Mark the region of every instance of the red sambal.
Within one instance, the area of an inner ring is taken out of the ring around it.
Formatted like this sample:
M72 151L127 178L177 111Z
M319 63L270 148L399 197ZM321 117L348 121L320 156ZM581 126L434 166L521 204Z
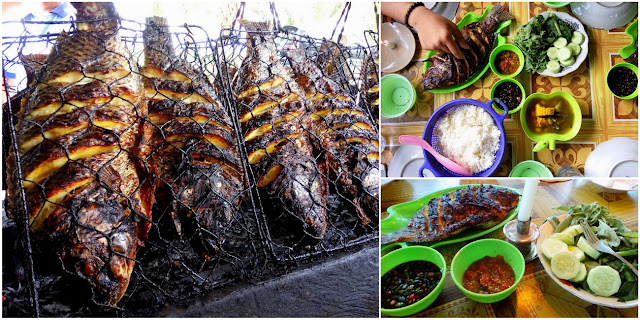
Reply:
M498 72L503 75L509 75L513 74L517 71L520 66L520 62L519 58L516 53L512 51L507 50L499 53L496 57L495 64Z
M515 282L515 273L509 264L505 262L503 256L499 255L495 257L486 256L483 258L474 262L468 267L463 276L463 287L468 290L476 293L485 294L497 293L505 290L512 286Z

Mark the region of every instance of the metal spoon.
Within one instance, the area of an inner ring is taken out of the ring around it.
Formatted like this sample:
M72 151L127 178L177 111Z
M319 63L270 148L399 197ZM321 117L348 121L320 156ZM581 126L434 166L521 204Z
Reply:
M472 176L471 172L470 172L458 164L451 160L441 155L426 141L419 137L407 135L402 135L398 137L401 144L416 145L421 147L431 154L438 162L451 171L458 174L466 176Z

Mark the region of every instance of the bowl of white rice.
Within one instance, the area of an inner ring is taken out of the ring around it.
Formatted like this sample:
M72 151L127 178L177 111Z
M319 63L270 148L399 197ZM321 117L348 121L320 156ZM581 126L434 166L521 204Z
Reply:
M425 127L423 139L427 141L442 155L454 161L469 171L476 177L486 177L491 175L498 169L504 154L506 142L503 122L509 112L501 101L494 99L485 103L471 99L457 99L440 106L429 119ZM421 177L424 169L429 169L436 177L457 177L462 176L444 168L430 153L423 151L425 161L419 172ZM499 115L491 106L493 102L499 103L507 111Z

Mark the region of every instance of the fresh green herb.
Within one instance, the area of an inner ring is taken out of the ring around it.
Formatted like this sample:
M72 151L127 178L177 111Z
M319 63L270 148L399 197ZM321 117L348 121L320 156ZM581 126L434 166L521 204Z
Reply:
M520 48L524 55L525 59L525 70L531 72L540 72L544 71L549 60L546 50L552 45L554 41L560 37L567 39L571 39L574 29L555 15L550 13L546 18L541 15L536 16L525 25L520 28L513 40L513 44Z
M636 300L638 299L638 282L637 280L635 281L623 282L618 292L615 296L618 297L618 301L621 302Z
M598 231L596 234L601 239L610 246L615 247L619 246L621 241L615 231L609 226L605 220L601 219L599 220Z

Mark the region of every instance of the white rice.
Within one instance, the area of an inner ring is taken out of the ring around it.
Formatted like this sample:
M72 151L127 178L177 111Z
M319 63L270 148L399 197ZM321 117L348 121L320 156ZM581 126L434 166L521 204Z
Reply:
M500 137L501 133L492 117L488 112L481 108L473 105L466 105L455 108L455 110L447 113L439 119L434 129L434 133L438 138L436 145L439 149L442 155L454 161L469 171L474 174L484 171L493 165L500 145Z

